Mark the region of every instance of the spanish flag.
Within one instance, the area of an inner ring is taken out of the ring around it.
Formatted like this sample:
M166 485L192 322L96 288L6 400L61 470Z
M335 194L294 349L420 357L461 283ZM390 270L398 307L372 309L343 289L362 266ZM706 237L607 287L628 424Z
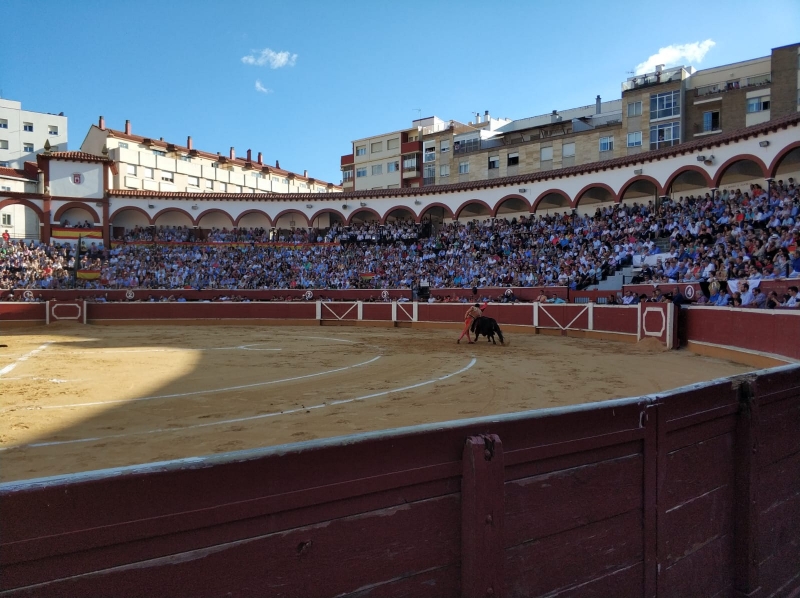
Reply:
M99 279L101 275L101 271L91 270L78 270L77 275L77 279L88 280L95 280Z
M59 227L53 227L51 230L51 238L62 239L77 240L78 238L96 240L94 239L102 240L102 231L93 229L82 229Z

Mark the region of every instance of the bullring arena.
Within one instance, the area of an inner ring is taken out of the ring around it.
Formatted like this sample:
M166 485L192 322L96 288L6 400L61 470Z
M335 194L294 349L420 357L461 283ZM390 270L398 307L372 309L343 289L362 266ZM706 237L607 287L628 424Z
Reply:
M418 302L407 284L378 289L251 289L144 285L85 288L13 288L0 309L0 478L0 596L395 596L796 597L800 591L800 311L789 306L767 309L656 302L604 306L609 290L574 290L565 286L514 286L515 303L491 302L487 309L506 334L506 344L456 344L466 305ZM117 189L119 147L104 157L65 151L40 156L41 193L3 192L0 205L21 204L38 219L41 243L86 234L109 247L116 229L253 227L285 229L410 222L420 230L461 220L525 217L567 211L580 216L627 205L722 193L758 184L769 190L800 173L799 116L794 115L662 149L558 170L448 185L343 193L193 193ZM787 293L789 277L761 280L764 291ZM705 294L698 280L674 285L689 299ZM132 239L130 247L172 247L173 240ZM432 289L430 294L473 297L464 286ZM653 285L621 283L621 289L649 296ZM89 223L89 229L63 228L60 218ZM508 287L480 290L500 299ZM187 302L158 300L177 291ZM224 291L240 301L218 301ZM545 290L553 304L536 300Z

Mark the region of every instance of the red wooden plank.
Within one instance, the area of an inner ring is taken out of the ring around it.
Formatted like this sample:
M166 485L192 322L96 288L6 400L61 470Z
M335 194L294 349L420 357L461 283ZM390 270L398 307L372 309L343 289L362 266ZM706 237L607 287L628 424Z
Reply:
M503 564L504 500L503 493L504 471L503 446L497 435L467 437L464 449L461 504L462 508L461 533L461 594L463 598L476 598L488 595L502 596L504 580Z
M667 456L667 475L659 499L668 510L689 501L723 485L732 485L734 480L734 434L724 434L672 452Z
M759 526L759 475L757 463L760 435L760 407L756 397L756 386L752 383L743 383L738 390L741 407L737 421L735 452L735 481L734 552L735 574L734 587L737 597L752 596L759 589L759 551L757 533Z
M716 437L731 434L735 431L736 427L737 417L735 413L720 418L708 420L698 424L676 429L668 434L666 450L671 452L695 445L700 442Z
M126 596L269 596L294 598L300 596L330 596L354 592L362 588L456 563L459 555L459 501L457 496L448 496L275 534L271 534L102 571L70 579L44 584L32 589L36 596L96 596L103 595Z
M635 510L615 517L507 549L506 554L506 585L509 596L536 596L555 595L640 562L642 558L642 526L641 511Z
M760 436L759 455L759 466L764 467L800 450L800 395L793 400L789 399L770 403L761 407L759 431Z
M438 568L409 576L405 576L385 583L371 585L348 594L344 594L341 598L456 598L460 596L460 568L455 565Z
M506 484L506 529L504 545L510 547L616 516L642 507L642 477L643 461L639 454L514 481Z
M663 428L665 424L661 422L663 405L656 405L648 406L643 420L645 435L643 451L644 464L643 477L643 531L643 548L644 598L654 598L658 592L658 487L659 482L658 475L659 425Z
M582 584L548 595L556 598L641 598L643 590L643 564L639 562L630 566L621 568Z
M713 540L704 545L694 552L691 556L678 561L664 572L665 582L662 590L659 594L659 598L684 598L692 596L711 596L729 586L734 573L731 552L732 539L727 535Z

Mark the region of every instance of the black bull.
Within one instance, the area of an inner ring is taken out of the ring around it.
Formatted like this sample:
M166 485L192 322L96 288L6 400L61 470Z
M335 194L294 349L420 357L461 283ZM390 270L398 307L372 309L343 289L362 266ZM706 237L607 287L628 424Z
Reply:
M504 344L504 337L495 319L483 316L481 316L474 320L471 326L470 330L475 333L475 341L477 341L480 335L486 336L488 341L490 341L495 344L494 336L497 335L501 343Z

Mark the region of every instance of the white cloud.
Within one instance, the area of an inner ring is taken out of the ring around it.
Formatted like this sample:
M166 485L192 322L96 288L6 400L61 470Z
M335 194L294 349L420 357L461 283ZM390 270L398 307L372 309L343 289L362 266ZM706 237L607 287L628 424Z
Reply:
M298 56L287 51L276 52L267 47L262 50L252 50L252 54L240 58L242 62L249 65L262 66L268 65L271 69L276 69L288 66L294 66Z
M255 85L255 90L262 93L266 94L270 94L273 90L270 89L263 86L260 80L256 80Z
M637 75L655 71L656 66L662 64L668 66L676 66L684 60L688 63L700 63L710 49L716 45L713 40L708 39L704 41L678 45L671 45L660 49L656 54L652 55L644 62L637 65L635 71Z

